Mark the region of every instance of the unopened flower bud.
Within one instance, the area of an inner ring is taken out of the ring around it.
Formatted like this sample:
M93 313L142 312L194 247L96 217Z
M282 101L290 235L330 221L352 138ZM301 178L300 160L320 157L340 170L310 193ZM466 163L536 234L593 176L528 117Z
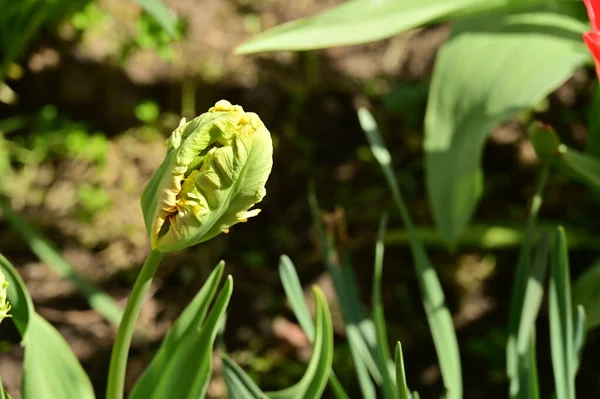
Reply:
M240 106L221 100L207 112L186 123L184 118L168 140L166 156L145 187L141 200L146 226L153 248L162 252L176 251L205 241L229 229L233 225L258 214L260 209L250 209L266 195L265 184L272 169L272 140L269 132L256 114L244 111Z

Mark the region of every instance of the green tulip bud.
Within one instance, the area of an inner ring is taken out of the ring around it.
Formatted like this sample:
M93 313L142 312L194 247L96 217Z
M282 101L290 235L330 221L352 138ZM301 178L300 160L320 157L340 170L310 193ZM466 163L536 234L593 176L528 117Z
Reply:
M176 251L209 240L239 222L244 222L249 218L258 214L260 209L249 210L266 195L265 184L272 169L272 140L269 132L256 113L245 112L240 106L221 100L207 112L186 123L185 117L167 141L167 153L162 163L149 180L142 194L141 203L147 229L153 249L163 252Z
M4 318L11 317L8 313L10 311L11 307L7 300L7 291L9 284L5 279L5 277L0 270L0 323Z

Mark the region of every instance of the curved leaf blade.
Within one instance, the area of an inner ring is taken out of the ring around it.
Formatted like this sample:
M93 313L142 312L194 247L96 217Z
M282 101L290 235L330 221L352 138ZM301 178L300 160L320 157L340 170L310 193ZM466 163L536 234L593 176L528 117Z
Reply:
M580 35L588 26L571 15L571 4L555 3L532 8L500 12L460 21L454 26L451 38L443 46L438 55L432 79L425 120L426 181L433 215L441 235L450 244L454 244L469 222L481 196L483 184L480 164L485 141L492 128L514 116L521 111L532 107L567 79L575 69L589 59Z
M226 285L222 288L216 303L211 311L211 315L202 328L210 305L215 295L223 273L224 262L220 262L192 301L188 305L166 335L161 346L148 367L136 383L129 396L130 399L148 399L162 395L169 389L167 380L179 381L182 389L191 389L191 381L182 381L187 375L186 370L194 369L196 374L202 367L202 363L198 359L205 355L206 342L202 342L205 332L210 330L215 324L214 318L224 312L233 284L227 280ZM196 357L186 365L187 355ZM185 393L181 393L180 399L186 398ZM212 357L212 344L209 353Z
M360 44L387 38L400 32L405 31L464 8L479 1L473 0L407 0L403 1L391 0L353 0L334 7L322 13L312 17L289 22L266 31L239 46L235 52L239 54L245 54L271 51L320 49L330 47Z
M331 317L324 294L316 285L312 290L316 301L315 328L315 339L313 345L313 353L305 374L300 381L294 386L284 390L276 392L267 393L267 396L272 399L320 398L324 390L330 375L333 358L333 329Z
M225 355L222 356L223 364L223 375L228 391L228 398L233 399L269 399L252 380L232 359Z
M3 215L14 230L20 234L27 243L33 253L43 262L61 277L68 280L74 284L82 295L86 298L91 308L96 311L108 320L115 325L119 325L123 311L111 296L100 290L81 276L70 263L66 260L46 237L33 226L28 223L12 209L8 203L0 199L0 209L2 209Z
M91 399L95 398L92 384L69 345L53 326L44 319L38 313L33 313L29 323L29 328L25 341L24 339L25 350L23 366L23 380L21 389L23 398L50 399L60 398L69 399Z

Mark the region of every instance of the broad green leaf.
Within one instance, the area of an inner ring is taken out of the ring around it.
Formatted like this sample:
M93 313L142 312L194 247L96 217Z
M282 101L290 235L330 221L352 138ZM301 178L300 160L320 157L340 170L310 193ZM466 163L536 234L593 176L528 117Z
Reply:
M378 345L375 358L378 364L378 367L383 379L383 396L387 399L396 399L396 391L393 378L391 374L388 366L392 361L388 346L388 339L383 305L381 284L383 271L384 245L383 241L387 223L387 214L384 214L381 219L377 238L374 264L373 287L372 297L373 319L376 332Z
M244 54L271 51L319 49L340 46L361 44L384 39L408 30L444 19L454 19L483 12L492 9L531 4L544 3L544 0L458 0L454 1L440 0L351 0L313 16L285 23L265 31L238 47L235 53Z
M162 389L168 389L168 380L178 381L183 389L191 387L191 380L187 381L182 380L186 374L182 369L199 373L200 367L198 363L204 355L201 339L204 333L214 321L208 322L202 327L209 307L214 297L223 273L224 262L220 262L192 301L188 305L166 335L161 346L148 367L136 383L129 397L131 399L149 399L154 397L159 398ZM231 283L226 283L226 287L222 289L217 303L221 300L224 312L226 304L227 293L231 288ZM194 360L188 364L184 363L188 356L193 356ZM216 304L211 313L215 317ZM212 353L212 345L208 352ZM187 396L179 396L183 399Z
M23 340L25 340L29 332L29 325L34 313L33 303L25 285L14 267L4 256L0 254L0 269L4 275L5 279L9 284L7 291L7 299L11 306L10 314L11 318L18 330Z
M331 369L333 358L333 330L330 312L323 292L316 285L312 290L315 297L316 314L315 315L315 338L313 344L313 351L310 362L304 375L300 381L294 386L284 390L276 392L266 393L270 399L287 399L312 398L316 399L320 398L327 383Z
M519 355L523 355L527 354L531 331L534 325L538 315L544 294L544 287L546 275L549 263L550 243L550 239L546 234L538 245L534 259L530 266L521 312L521 317L518 330L517 339L517 351Z
M381 137L374 119L367 109L361 108L358 112L359 121L365 133L370 144L372 153L379 164L390 188L394 202L400 213L409 235L412 255L424 306L439 362L443 381L448 392L447 398L462 398L462 374L459 349L451 315L446 305L443 290L435 269L431 263L423 246L417 236L416 230L404 201L391 164L391 156Z
M468 6L478 1L472 0L406 0L402 1L392 0L351 0L315 16L286 23L266 31L238 47L236 53L243 54L267 51L296 50L304 50L365 43L382 39L410 29Z
M32 313L30 320L27 335L24 341L23 381L21 388L23 398L28 399L90 399L94 398L94 392L90 380L66 341L50 324L37 313Z
M286 255L282 255L280 259L279 268L279 274L287 297L290 302L292 309L304 332L307 336L310 342L314 342L314 325L304 298L304 294L295 268L290 258ZM330 385L333 392L337 399L348 399L348 396L332 369L330 376Z
M223 365L223 376L227 387L229 399L269 399L244 371L231 359L227 355L222 355Z
M310 315L310 313L306 304L303 291L293 263L287 255L282 255L280 259L279 268L279 273L282 284L293 311L300 325L310 341L314 341L314 325Z
M571 15L571 3L554 3L533 8L499 12L459 21L453 27L452 35L439 51L434 69L426 113L424 146L426 153L425 161L427 188L434 218L441 234L448 243L455 243L469 222L482 193L483 184L480 164L485 141L491 130L499 124L515 116L521 111L532 107L571 76L573 70L590 59L580 36L589 26Z
M133 0L137 3L160 24L163 29L173 38L176 36L176 31L175 27L176 23L176 19L174 15L165 5L162 0Z
M576 373L573 326L570 285L570 276L567 243L563 228L559 227L555 237L555 244L552 256L552 266L549 287L549 311L551 354L557 399L575 399L575 379Z
M0 207L3 215L13 229L22 236L29 246L32 252L42 261L61 277L72 282L86 299L91 307L104 317L115 325L118 325L121 319L123 311L112 297L95 287L77 273L73 266L63 258L50 242L36 229L27 223L24 219L14 212L7 202L0 200Z
M600 324L600 290L597 288L600 287L600 261L597 261L585 270L577 279L573 285L572 290L573 300L572 298L572 303L580 305L585 309L585 324L588 331L599 326Z
M406 382L406 377L401 344L398 340L396 347L395 354L396 377L397 395L398 399L410 399L412 395L411 395Z

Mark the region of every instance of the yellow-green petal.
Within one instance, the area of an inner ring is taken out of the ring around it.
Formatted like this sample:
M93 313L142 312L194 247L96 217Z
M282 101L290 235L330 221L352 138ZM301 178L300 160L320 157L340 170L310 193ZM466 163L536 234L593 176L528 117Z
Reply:
M5 277L0 270L0 322L5 318L10 317L9 312L12 306L8 303L7 296L7 291L9 284L5 279Z

